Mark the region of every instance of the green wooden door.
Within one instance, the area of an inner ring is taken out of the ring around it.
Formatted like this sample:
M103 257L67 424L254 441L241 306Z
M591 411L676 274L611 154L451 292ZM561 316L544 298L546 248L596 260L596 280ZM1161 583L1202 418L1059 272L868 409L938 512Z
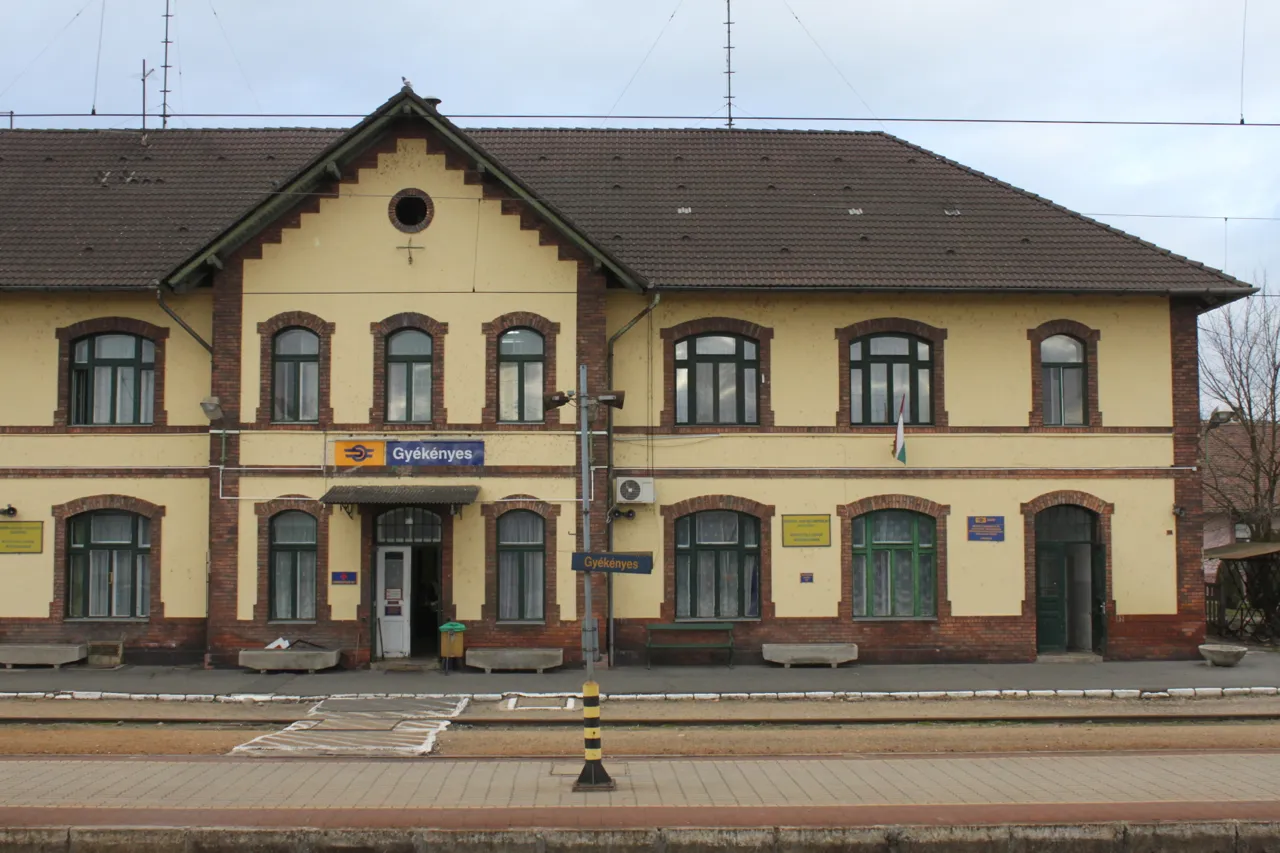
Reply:
M1037 617L1037 652L1064 652L1067 646L1067 565L1065 548L1060 542L1037 543L1036 613Z
M1105 546L1097 544L1092 546L1091 560L1091 599L1090 603L1092 618L1092 650L1099 655L1104 654L1106 645L1107 616L1106 609L1106 589Z

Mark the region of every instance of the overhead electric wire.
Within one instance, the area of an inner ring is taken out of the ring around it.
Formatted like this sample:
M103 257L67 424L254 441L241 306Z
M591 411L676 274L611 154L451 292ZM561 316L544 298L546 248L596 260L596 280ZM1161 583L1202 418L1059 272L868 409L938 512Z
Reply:
M873 117L875 112L848 79L844 73L810 31L791 6L788 0L781 0L784 6L819 52L862 105ZM885 126L881 122L882 129Z
M618 96L610 107L603 121L607 121L623 98L661 40L668 27L684 3L684 0L678 1L671 14L662 26L654 40Z
M210 10L227 45L228 49L251 96L260 109L261 104L239 59L221 19L217 12L212 0L207 0Z
M1240 92L1239 106L1240 114L1240 124L1245 124L1244 107L1245 67L1247 36L1247 28L1248 0L1244 0L1243 5L1241 46L1240 67L1240 84L1239 88Z
M102 50L105 19L105 8L106 0L101 0L100 19L100 23L96 56L95 63L95 71L92 102L91 107L91 114L96 114L96 101L99 89L99 81Z
M0 97L4 96L27 73L86 9L95 1L88 0L50 40L40 51L0 93Z

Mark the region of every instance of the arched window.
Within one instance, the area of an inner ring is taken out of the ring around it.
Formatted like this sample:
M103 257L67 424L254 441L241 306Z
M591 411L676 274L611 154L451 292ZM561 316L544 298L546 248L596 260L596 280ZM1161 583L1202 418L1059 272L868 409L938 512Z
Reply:
M314 332L300 328L289 328L278 333L273 340L273 422L317 422L319 418L319 338Z
M525 510L513 510L497 518L498 596L498 617L500 621L540 621L544 620L545 576L545 520L536 513Z
M676 618L681 619L715 619L758 618L760 614L760 540L759 519L741 512L717 510L696 513L676 519Z
M498 338L499 422L535 423L544 421L544 341L542 335L532 329L516 328L505 332Z
M853 584L852 609L854 617L932 617L936 615L936 522L933 517L905 510L887 510L870 513L854 518L851 523Z
M132 334L108 333L83 337L74 342L72 350L71 385L71 424L78 425L152 424L154 417L155 385L155 346L152 341Z
M433 341L429 333L416 329L404 329L389 335L386 347L386 418L387 422L430 423L432 416L432 401Z
M68 552L69 556L68 617L75 618L146 617L149 613L150 518L128 512L105 510L81 514L68 519Z
M376 543L381 544L429 544L440 543L442 539L442 522L440 516L428 510L414 507L407 507L390 510L378 516L375 523Z
M741 335L709 333L684 338L674 344L676 424L732 424L743 425L759 423L758 402L760 377L758 342Z
M932 344L912 335L888 333L868 335L854 340L849 344L850 378L850 421L852 425L896 424L900 409L907 424L933 424L932 398L933 374Z
M316 616L317 588L317 521L312 515L299 511L285 511L270 519L270 563L270 620L314 620Z
M1044 424L1074 426L1086 424L1086 394L1087 382L1085 360L1085 345L1074 337L1060 334L1051 336L1041 342L1040 348L1043 384L1043 406Z

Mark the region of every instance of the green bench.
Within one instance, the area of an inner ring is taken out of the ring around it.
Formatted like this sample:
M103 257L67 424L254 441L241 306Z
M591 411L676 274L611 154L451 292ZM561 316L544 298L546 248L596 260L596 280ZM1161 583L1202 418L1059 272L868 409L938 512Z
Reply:
M652 650L657 649L724 649L729 651L728 666L732 669L734 649L733 636L734 624L727 622L684 622L682 623L655 623L646 625L646 669L651 668ZM680 633L719 633L728 635L725 639L718 642L674 642L665 640L666 635L673 632Z

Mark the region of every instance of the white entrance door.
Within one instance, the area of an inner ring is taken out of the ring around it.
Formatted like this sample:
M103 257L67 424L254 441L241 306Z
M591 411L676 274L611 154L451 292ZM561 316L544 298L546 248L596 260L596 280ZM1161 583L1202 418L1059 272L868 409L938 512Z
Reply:
M380 547L378 551L375 613L377 620L377 639L380 656L384 658L408 657L410 653L411 549L407 547Z

